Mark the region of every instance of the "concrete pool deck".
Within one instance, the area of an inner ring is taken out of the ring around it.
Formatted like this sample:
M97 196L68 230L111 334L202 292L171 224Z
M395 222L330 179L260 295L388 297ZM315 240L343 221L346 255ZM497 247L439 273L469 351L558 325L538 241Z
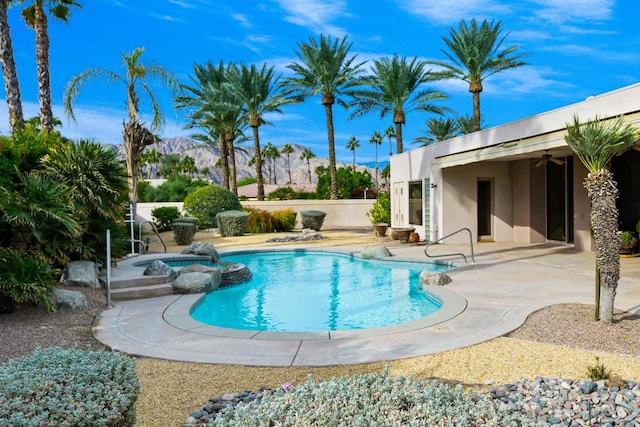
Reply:
M444 292L453 292L466 300L466 309L450 319L446 314L442 318L419 325L399 326L381 332L337 334L333 337L293 334L285 338L280 334L219 331L194 321L188 315L188 309L194 301L194 295L177 295L120 302L101 314L92 331L96 338L113 349L134 355L192 362L265 366L321 366L365 363L406 358L441 352L480 343L503 335L519 327L529 314L546 306L561 303L594 303L594 254L575 251L572 247L548 244L524 245L497 243L479 243L474 246L476 267L455 272ZM621 259L621 274L616 301L616 308L640 314L640 258ZM424 247L385 241L380 243L386 245L395 257L425 259ZM469 252L468 245L446 245L433 246L429 253ZM347 250L358 251L362 248L355 246Z

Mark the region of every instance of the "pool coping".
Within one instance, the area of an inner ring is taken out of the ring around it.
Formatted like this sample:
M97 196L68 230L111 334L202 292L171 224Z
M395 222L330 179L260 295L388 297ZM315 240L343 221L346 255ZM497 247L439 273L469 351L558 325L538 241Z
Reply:
M198 321L191 316L191 310L207 295L203 293L182 295L167 306L162 315L165 322L178 329L209 336L258 340L330 340L363 338L387 335L431 327L451 319L464 311L467 306L467 300L455 292L442 287L426 286L422 288L443 305L437 311L421 318L397 324L374 328L330 331L288 332L235 329L215 326ZM396 256L368 259L361 256L361 251L341 248L279 248L230 248L218 251L220 256L264 252L309 252L334 253L366 260L388 262L447 265L453 268L446 273L453 274L458 271L474 267L472 265L464 266L451 262L404 256ZM122 267L132 267L140 269L146 266L147 260L210 260L211 256L171 253L169 254L152 254L122 261Z

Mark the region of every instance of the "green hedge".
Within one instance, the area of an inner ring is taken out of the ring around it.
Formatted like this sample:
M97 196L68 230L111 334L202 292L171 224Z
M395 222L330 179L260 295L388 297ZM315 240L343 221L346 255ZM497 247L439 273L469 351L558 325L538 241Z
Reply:
M135 425L135 406L139 392L139 383L135 373L135 361L130 357L114 352L84 350L55 348L37 349L29 357L13 360L0 366L0 425L19 426L101 426L126 427Z
M184 201L184 210L190 215L197 218L201 227L206 228L214 227L217 222L216 215L221 212L233 210L243 210L237 196L230 191L216 185L210 185L203 187L187 196Z

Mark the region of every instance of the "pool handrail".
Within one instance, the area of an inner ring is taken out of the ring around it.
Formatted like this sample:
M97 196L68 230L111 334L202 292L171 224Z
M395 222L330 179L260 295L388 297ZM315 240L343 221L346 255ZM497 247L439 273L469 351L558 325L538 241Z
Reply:
M463 227L438 239L428 243L425 247L424 251L425 255L429 258L434 258L456 256L461 256L464 260L465 263L468 263L467 258L463 253L450 253L435 255L430 255L428 252L428 248L433 245L442 241L445 239L450 237L463 231L467 231L469 234L469 238L471 257L472 262L475 264L474 252L473 247L473 239L471 230L467 227Z
M146 220L142 220L139 225L139 237L137 240L143 244L145 251L148 249L147 244L142 239L142 235L143 225L145 224L149 224L152 228L152 229L158 238L159 241L162 245L164 249L164 253L168 252L167 251L167 247L160 235L155 225L152 221Z

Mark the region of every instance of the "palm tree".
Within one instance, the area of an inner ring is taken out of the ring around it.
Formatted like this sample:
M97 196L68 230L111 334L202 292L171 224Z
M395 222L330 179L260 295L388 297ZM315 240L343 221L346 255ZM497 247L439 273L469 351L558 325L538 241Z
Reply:
M7 0L0 0L0 59L4 81L5 90L9 116L9 126L11 135L24 128L24 121L19 83L17 76L17 71L15 63L7 12L8 4Z
M275 165L275 159L280 158L280 153L276 147L269 141L266 146L263 151L264 151L264 155L268 160L268 178L269 184L277 184L277 181Z
M441 61L433 61L429 63L445 67L442 77L455 78L467 82L473 97L473 127L474 131L480 130L480 93L483 89L483 80L491 75L505 70L522 66L527 64L521 60L527 54L514 54L520 47L515 45L502 49L502 45L507 35L501 37L502 23L484 20L479 27L476 20L472 19L469 27L464 20L460 22L458 30L453 27L449 27L449 39L445 36L442 37L449 51L442 50L451 62Z
M356 55L349 57L349 52L353 43L348 43L346 35L343 39L335 39L330 36L321 35L319 41L311 37L308 42L300 42L296 52L299 62L287 66L294 72L294 76L286 79L284 85L301 100L317 95L321 95L321 102L325 109L328 139L330 183L331 188L330 199L339 199L335 151L335 139L332 107L336 102L348 109L348 104L341 98L345 96L353 96L356 90L362 83L360 76L363 71L362 67L363 63L355 63Z
M252 128L255 157L255 166L258 190L257 196L258 200L264 200L264 185L262 173L262 164L259 135L259 126L266 123L264 116L268 113L282 113L280 107L293 102L294 100L285 96L278 84L280 78L274 74L274 67L267 68L265 63L260 70L254 64L249 67L242 63L239 70L229 76L234 88L235 93L241 105L245 106L248 124Z
M378 131L374 131L374 132L371 137L369 142L375 145L375 178L376 188L379 187L378 172L378 146L382 144L383 140L382 136Z
M619 254L620 242L617 236L618 222L618 210L616 206L618 191L616 181L608 168L611 160L615 155L636 143L639 136L638 130L625 122L621 116L609 123L597 117L593 120L582 123L576 115L572 124L567 124L567 133L564 140L584 165L588 172L584 184L591 202L590 223L595 241L597 271L604 289L600 311L600 320L606 323L611 323L613 318L614 303L620 272L620 259Z
M311 172L310 161L311 159L316 157L316 156L309 148L305 147L301 153L300 156L300 160L306 161L308 174L309 184L312 184L312 177Z
M151 179L151 177L157 175L157 167L160 162L162 155L155 146L152 150L148 151L144 151L141 155L140 160L141 164L148 164L149 166L148 170L147 179ZM155 174L154 173L153 165L156 167Z
M129 179L129 197L135 213L138 199L137 182L139 174L139 159L146 146L156 143L158 139L153 130L159 129L163 123L163 117L159 102L148 84L149 80L158 79L162 86L175 92L177 81L172 73L160 65L143 63L140 58L145 49L140 47L135 49L130 53L120 53L126 72L123 76L108 70L90 68L73 77L67 86L64 96L64 107L67 114L75 120L72 104L77 97L80 89L88 80L96 78L104 78L108 81L121 83L125 86L127 97L128 122L124 123L123 135L124 149ZM141 122L139 109L140 91L149 98L152 108L153 117L150 128L145 127Z
M286 144L281 148L280 152L286 155L287 161L287 167L289 180L288 184L292 184L292 179L290 163L290 155L295 151L292 145L290 144Z
M178 173L180 169L180 165L181 159L179 154L166 154L162 156L160 169L158 173L161 176L168 179L177 177Z
M392 147L392 141L396 136L396 132L394 126L390 125L385 131L384 136L388 138L389 140L390 151L389 152L389 157L393 156Z
M461 116L457 118L457 131L464 135L469 134L475 132L473 120L473 116ZM480 129L484 128L484 119L481 115L480 120Z
M194 77L192 77L192 85L183 84L179 85L187 94L176 98L176 107L192 110L187 115L192 121L185 127L190 128L199 127L208 130L204 137L207 141L216 137L219 141L223 187L237 193L235 166L235 149L234 142L239 136L243 136L242 128L244 124L243 117L243 106L238 100L234 86L231 82L230 76L240 74L237 66L232 63L225 66L222 60L217 67L210 62L203 65L194 65Z
M389 188L390 170L390 165L386 165L383 169L381 173L381 178L385 181L385 185L388 189Z
M423 132L427 135L417 137L414 141L414 143L418 143L422 146L430 145L435 142L443 141L452 138L456 136L458 130L457 125L457 121L453 118L438 119L434 118L428 118L425 123L428 129Z
M200 171L200 173L204 178L208 177L211 172L210 171L209 167L204 166Z
M192 157L187 155L180 161L179 166L179 170L184 173L190 175L188 176L193 177L197 172L197 168L195 163L195 159Z
M353 152L353 157L352 170L355 171L355 150L360 147L360 143L359 142L354 135L347 141L346 148L349 150Z
M445 95L437 91L421 88L425 83L442 78L442 75L432 73L425 69L427 63L414 58L410 61L405 57L394 55L392 59L384 58L373 61L372 74L366 80L371 89L360 91L354 103L358 107L352 117L361 115L376 110L380 111L380 117L384 118L391 111L396 128L395 132L396 138L397 154L403 153L403 140L402 127L406 122L406 114L412 111L424 111L442 114L443 108L432 105L433 101L447 99Z
M53 128L52 122L53 116L51 104L51 91L50 74L48 20L45 5L48 7L48 12L56 19L64 22L68 22L71 12L72 5L81 9L82 5L73 0L33 0L29 6L22 10L22 15L28 27L33 28L35 32L37 80L38 82L38 95L40 106L41 132L51 132Z

